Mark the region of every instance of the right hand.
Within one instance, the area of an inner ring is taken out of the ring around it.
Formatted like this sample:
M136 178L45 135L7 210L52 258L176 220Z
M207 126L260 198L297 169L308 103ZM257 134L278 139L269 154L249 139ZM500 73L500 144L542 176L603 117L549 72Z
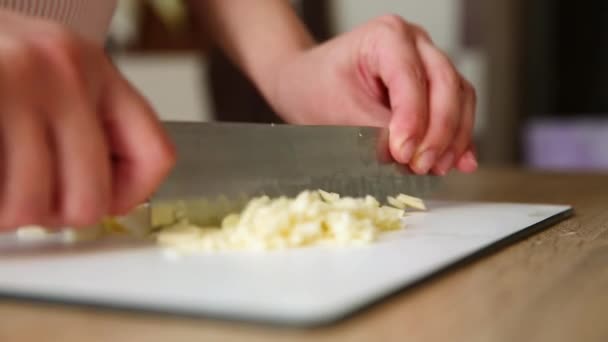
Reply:
M81 37L60 24L0 10L0 230L9 230L25 225L36 224L51 227L71 226L78 227L93 224L107 214L123 214L145 200L155 189L169 172L175 161L175 153L149 104L132 88L111 63L101 47Z

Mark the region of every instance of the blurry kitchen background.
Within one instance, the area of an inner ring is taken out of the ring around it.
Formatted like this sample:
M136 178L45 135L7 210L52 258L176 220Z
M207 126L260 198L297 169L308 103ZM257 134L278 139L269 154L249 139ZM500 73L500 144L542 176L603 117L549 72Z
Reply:
M507 165L541 169L608 170L608 121L603 113L608 113L608 1L533 0L301 0L291 1L318 39L326 39L338 33L346 31L381 14L395 13L426 28L439 46L451 56L459 70L476 86L479 99L475 134L481 161L486 165ZM158 111L162 119L181 120L218 120L271 122L277 119L255 90L223 56L209 45L179 0L121 0L112 25L108 48L120 69L148 98Z

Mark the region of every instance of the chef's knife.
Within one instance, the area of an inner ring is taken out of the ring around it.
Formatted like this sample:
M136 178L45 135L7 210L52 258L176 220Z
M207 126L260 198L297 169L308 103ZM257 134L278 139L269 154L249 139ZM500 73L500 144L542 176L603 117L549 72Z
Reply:
M415 196L425 197L439 183L439 177L412 175L406 168L393 162L389 155L386 141L388 134L385 129L366 127L280 125L241 123L215 123L165 122L164 126L177 149L178 159L177 165L150 201L151 225L156 226L170 224L178 214L187 217L191 222L203 225L218 224L220 219L228 213L240 210L249 199L258 195L279 196L296 196L300 191L321 189L347 196L358 196L371 195L382 201L389 195L404 193Z

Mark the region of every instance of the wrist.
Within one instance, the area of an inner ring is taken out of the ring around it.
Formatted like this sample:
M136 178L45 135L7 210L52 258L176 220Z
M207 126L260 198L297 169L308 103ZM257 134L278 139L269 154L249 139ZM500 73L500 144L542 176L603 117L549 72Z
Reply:
M262 95L276 110L279 105L281 92L279 88L281 87L281 78L287 73L287 69L301 56L309 51L317 45L314 39L307 33L291 41L290 44L279 46L275 45L274 51L267 51L258 55L260 60L257 64L250 67L244 66L245 71L256 86Z

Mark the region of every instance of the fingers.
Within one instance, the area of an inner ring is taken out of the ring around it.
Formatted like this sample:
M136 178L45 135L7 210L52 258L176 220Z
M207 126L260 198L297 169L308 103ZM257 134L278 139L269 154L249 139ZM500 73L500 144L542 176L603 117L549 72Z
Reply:
M429 121L426 133L418 148L411 164L412 169L418 174L427 174L433 167L441 174L447 173L457 158L453 146L457 133L463 125L462 121L463 115L462 110L463 106L461 92L462 79L451 63L448 57L431 44L426 38L419 36L417 47L422 59L429 82Z
M15 228L27 224L35 224L79 227L96 223L112 209L121 213L144 200L152 193L174 163L176 157L150 107L118 74L99 47L83 39L61 25L20 16L2 19L9 23L0 33L0 162L0 229Z
M385 129L382 129L378 137L378 141L376 147L376 157L379 162L384 163L390 163L394 160L391 154L389 146L389 137L390 139L389 131Z
M175 163L176 158L174 150L153 111L146 101L132 89L130 85L123 79L113 69L108 72L110 76L102 95L101 109L113 159L113 194L111 210L112 214L124 214L137 205L147 200L167 175Z
M31 105L32 101L28 97L32 92L29 86L35 78L35 72L28 67L33 58L32 54L22 54L23 50L18 44L4 45L4 53L0 59L0 176L0 230L5 230L24 225L43 223L50 211L54 171L48 143L46 126L44 121L39 120L40 114L39 108Z
M478 163L474 149L471 147L466 150L466 152L458 159L456 166L459 171L466 173L471 173L477 170L478 166Z
M475 91L471 85L466 81L464 81L462 94L463 102L462 114L463 113L462 123L458 132L452 144L451 150L456 159L454 161L452 165L437 166L435 172L439 174L445 174L453 165L460 165L459 170L465 172L472 172L476 170L477 166L477 161L474 154L470 149L472 144L471 140L473 135L473 128L475 119L476 97ZM470 150L466 156L464 155L467 150Z
M424 66L417 52L415 40L415 32L398 17L388 16L380 19L385 47L392 47L374 51L377 57L373 59L375 64L371 66L377 70L380 77L388 90L390 101L390 105L393 115L389 126L390 134L390 150L395 159L399 162L405 164L409 162L414 154L416 147L422 138L426 127L428 114L427 91L427 85Z
M428 34L418 27L395 16L388 16L379 19L376 23L383 34L374 41L375 47L371 65L379 70L378 74L388 91L392 116L390 124L390 150L395 160L403 164L408 164L413 171L420 174L433 173L444 175L460 161L471 142L475 108L475 96L474 91L468 82L462 78L447 56L433 44ZM473 169L472 160L468 161L466 169Z
M0 230L9 229L32 224L45 224L44 219L51 213L51 199L54 186L54 171L45 123L39 120L37 114L29 111L17 108L4 108L11 113L2 117L2 173L3 177L0 206Z
M469 82L463 79L460 95L462 106L460 110L461 116L461 120L458 129L443 155L432 169L433 173L440 175L445 175L451 170L462 155L467 147L471 144L471 140L474 120L475 96L473 88L467 83Z
M112 192L111 185L111 175L109 157L109 151L100 121L93 108L85 101L86 95L79 89L66 87L58 91L63 95L58 95L60 100L55 104L53 112L49 113L49 120L53 135L53 142L56 150L55 155L57 163L58 184L56 197L57 213L60 222L66 225L78 227L94 224L107 213Z
M372 66L377 68L379 76L388 90L392 115L389 127L390 135L389 147L394 159L400 163L409 165L414 172L421 174L432 172L442 175L446 174L460 159L470 143L475 107L474 90L459 74L446 55L433 45L428 34L419 28L404 21L400 17L388 16L379 19L379 27L386 32L376 45L384 48L375 50ZM468 169L472 167L469 162Z

